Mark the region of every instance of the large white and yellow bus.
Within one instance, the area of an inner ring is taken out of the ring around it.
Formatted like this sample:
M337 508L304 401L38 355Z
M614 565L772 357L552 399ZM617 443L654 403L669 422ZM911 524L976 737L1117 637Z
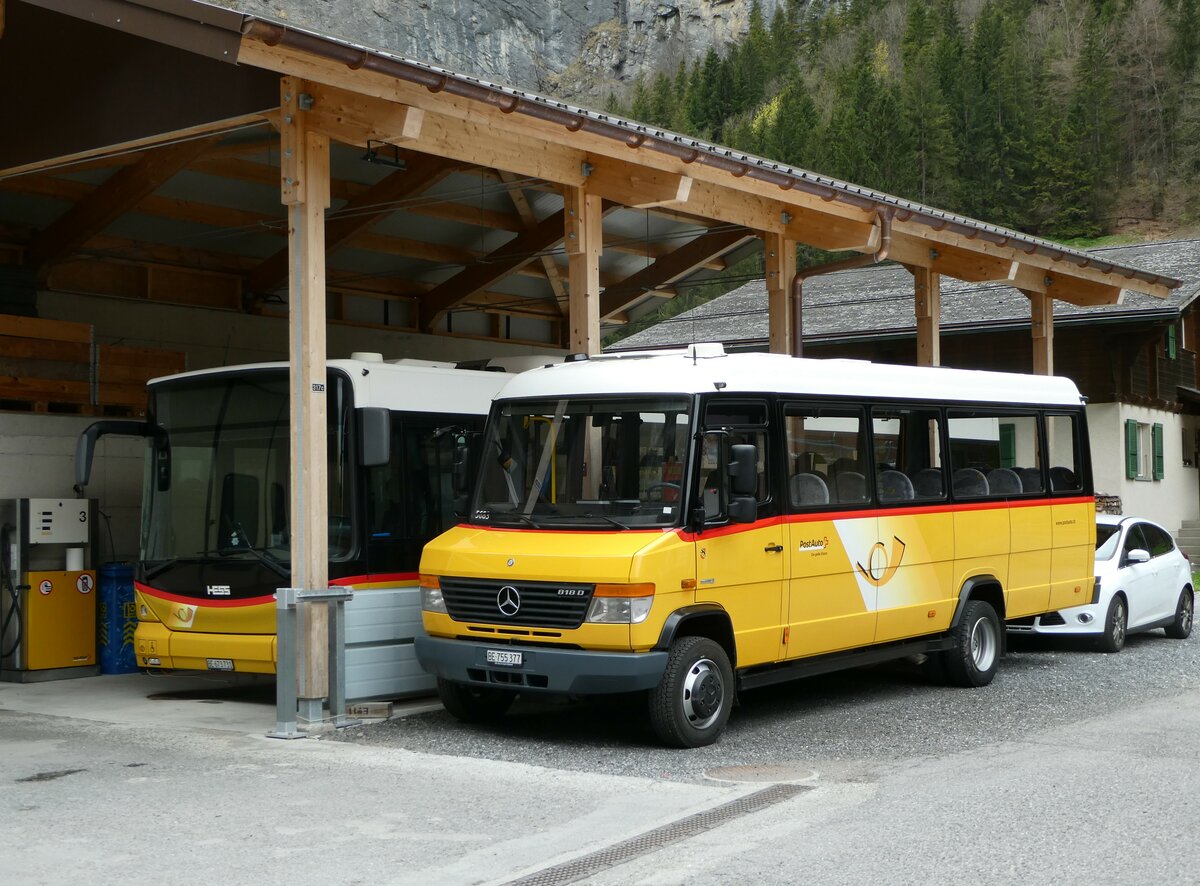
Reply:
M134 575L137 624L133 647L141 668L273 674L276 661L276 588L290 584L289 372L287 363L268 363L189 372L150 381L146 422L98 421L81 436L77 465L85 485L96 440L105 433L147 437L139 560ZM347 698L385 698L433 690L433 680L416 664L412 645L421 623L416 571L423 544L455 522L452 479L457 440L465 431L479 432L494 395L512 375L421 360L384 361L378 354L359 354L327 363L329 583L352 588L356 594L347 606Z
M481 469L468 516L424 548L420 578L425 636L417 639L417 659L437 677L440 695L449 712L467 721L503 715L518 694L559 693L578 696L646 690L652 728L667 745L698 746L713 742L726 724L736 691L811 674L918 654L932 658L952 685L981 686L991 682L1004 648L1004 621L1090 601L1093 597L1094 506L1084 405L1075 384L1062 378L750 354L726 355L720 345L695 345L679 352L621 354L580 359L523 373L499 392L484 433Z

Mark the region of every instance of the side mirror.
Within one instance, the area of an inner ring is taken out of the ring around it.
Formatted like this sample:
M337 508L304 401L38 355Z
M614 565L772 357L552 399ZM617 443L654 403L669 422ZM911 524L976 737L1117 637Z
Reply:
M453 469L453 490L457 496L465 498L470 494L470 448L466 443L459 441L454 448Z
M161 491L168 490L170 483L170 454L168 438L164 430L147 422L124 420L104 420L93 423L81 433L77 441L75 460L75 488L80 495L89 482L96 443L101 436L112 435L138 437L153 437L155 441L155 469L157 488Z
M728 511L730 520L737 523L751 523L757 519L757 500L751 495L736 495L730 500Z
M364 467L379 467L389 464L391 449L391 428L390 411L383 407L361 407L356 410L359 418L359 448L360 464Z
M1127 563L1133 564L1138 563L1146 563L1151 559L1149 552L1143 549L1133 549L1127 553L1126 558Z
M733 444L730 449L730 462L728 468L730 479L730 489L732 497L747 496L755 496L757 492L757 456L756 447L752 444Z

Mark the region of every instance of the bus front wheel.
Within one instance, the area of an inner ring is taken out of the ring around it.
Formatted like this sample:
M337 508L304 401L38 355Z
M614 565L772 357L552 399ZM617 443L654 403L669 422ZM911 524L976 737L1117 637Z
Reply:
M727 654L720 644L706 637L686 636L672 643L663 677L649 695L649 715L654 732L663 743L673 747L692 748L712 744L723 730L731 710L734 686L732 669Z
M995 610L989 603L981 600L972 600L964 607L959 624L951 630L953 648L943 653L943 662L948 680L952 685L967 687L980 687L991 683L997 669L1000 655L1000 622Z
M477 723L499 720L515 702L516 692L460 683L439 678L437 682L438 694L443 705L450 714L461 721Z

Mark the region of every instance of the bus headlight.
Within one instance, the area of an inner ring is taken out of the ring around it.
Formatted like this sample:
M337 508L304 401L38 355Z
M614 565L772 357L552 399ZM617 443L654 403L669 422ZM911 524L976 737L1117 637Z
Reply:
M628 585L597 585L586 618L588 623L619 624L639 624L647 618L651 609L655 590L653 583Z
M421 592L422 610L431 612L442 613L448 613L445 601L440 588L440 581L437 576L421 575L419 579Z

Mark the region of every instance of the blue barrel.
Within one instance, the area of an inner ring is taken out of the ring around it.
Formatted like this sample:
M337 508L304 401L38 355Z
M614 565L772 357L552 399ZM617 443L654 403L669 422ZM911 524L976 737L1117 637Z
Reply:
M137 672L137 667L134 646L134 638L137 622L133 585L133 568L129 563L111 562L101 566L99 578L99 662L102 674L121 674Z

